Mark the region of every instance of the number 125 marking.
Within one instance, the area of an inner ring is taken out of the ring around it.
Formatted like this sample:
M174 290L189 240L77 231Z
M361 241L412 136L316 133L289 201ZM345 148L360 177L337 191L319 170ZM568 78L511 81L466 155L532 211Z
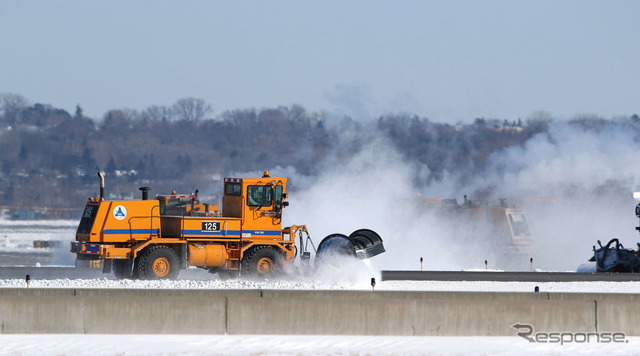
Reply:
M218 221L203 221L202 224L202 230L205 231L219 231L220 229L220 222Z

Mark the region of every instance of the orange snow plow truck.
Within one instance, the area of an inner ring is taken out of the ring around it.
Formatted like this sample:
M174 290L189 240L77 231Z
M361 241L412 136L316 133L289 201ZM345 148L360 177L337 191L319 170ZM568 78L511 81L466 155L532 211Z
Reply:
M299 253L302 260L310 260L310 253L306 250L310 241L317 259L330 253L340 253L363 259L372 257L385 251L380 236L372 230L364 229L358 230L348 236L341 234L332 234L323 239L316 249L304 225L281 227L283 209L288 206L286 189L287 179L270 177L267 171L261 178L225 178L221 212L217 206L200 203L197 194L183 194L157 195L155 199L148 199L149 187L141 187L142 200L108 201L104 199L104 175L99 172L100 184L100 196L91 198L87 202L76 233L76 241L71 243L71 252L76 253L78 261L90 261L103 260L103 273L110 273L112 269L116 278L145 279L175 279L180 270L193 266L205 269L226 278L238 276L266 276L285 271Z

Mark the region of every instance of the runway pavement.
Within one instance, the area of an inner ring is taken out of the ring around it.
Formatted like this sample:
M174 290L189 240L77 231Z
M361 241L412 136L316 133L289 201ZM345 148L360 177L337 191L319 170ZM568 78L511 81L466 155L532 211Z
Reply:
M586 273L564 272L520 272L464 271L387 271L381 271L381 277L382 281L396 280L431 281L495 281L544 282L573 282L596 281L640 281L640 273Z

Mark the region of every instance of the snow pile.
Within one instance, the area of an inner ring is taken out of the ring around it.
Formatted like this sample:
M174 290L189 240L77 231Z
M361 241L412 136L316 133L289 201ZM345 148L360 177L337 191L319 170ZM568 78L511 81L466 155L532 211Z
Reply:
M119 289L198 289L221 290L245 289L256 290L343 290L366 291L372 290L369 279L362 280L356 283L340 281L330 283L317 280L245 280L241 279L233 280L219 280L212 276L212 280L164 280L158 281L136 280L116 280L104 278L88 279L35 279L30 282L30 288ZM381 281L377 280L374 291L449 291L472 292L534 292L535 287L539 287L540 292L601 293L636 293L640 288L640 282L501 282L479 281ZM26 288L26 282L22 279L0 279L0 288Z

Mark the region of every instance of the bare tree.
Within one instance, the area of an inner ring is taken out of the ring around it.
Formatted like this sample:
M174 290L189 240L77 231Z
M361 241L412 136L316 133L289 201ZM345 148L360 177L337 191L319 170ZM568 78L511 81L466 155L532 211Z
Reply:
M551 113L545 111L539 110L531 113L527 118L527 124L532 125L537 125L541 124L545 126L546 127L553 119Z
M150 106L145 109L142 113L142 118L152 121L160 121L164 120L171 121L175 118L175 114L171 108L166 106L159 106L153 105L155 106Z
M175 114L178 120L181 120L197 122L206 118L206 116L213 112L211 106L202 99L190 97L177 100L177 101L172 107L173 111Z
M26 98L18 94L8 93L2 93L0 96L0 110L5 122L10 126L15 126L20 123L21 115L24 110L28 108L29 104Z
M110 110L105 114L101 125L103 130L111 130L115 132L119 132L124 133L129 129L133 129L133 122L135 119L135 111L125 109L121 110Z

